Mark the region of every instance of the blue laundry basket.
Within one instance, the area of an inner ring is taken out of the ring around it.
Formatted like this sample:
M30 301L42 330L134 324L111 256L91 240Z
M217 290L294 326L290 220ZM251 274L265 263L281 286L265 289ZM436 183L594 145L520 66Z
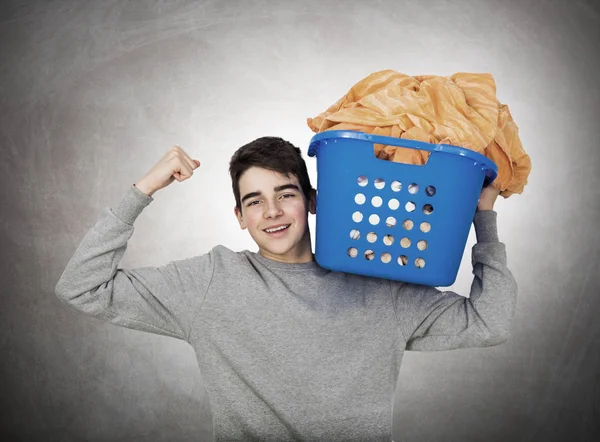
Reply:
M497 175L497 166L492 160L476 152L457 146L427 143L354 131L324 131L311 138L308 155L317 158L317 192L315 258L319 265L330 270L433 286L451 286L455 281L482 188L493 182ZM373 144L381 144L430 151L426 165L413 165L382 160L375 157Z

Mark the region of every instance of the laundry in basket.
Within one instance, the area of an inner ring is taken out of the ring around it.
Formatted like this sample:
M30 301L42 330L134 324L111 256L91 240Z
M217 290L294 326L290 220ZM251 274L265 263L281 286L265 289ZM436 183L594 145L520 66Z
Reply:
M319 265L330 270L433 286L451 286L455 281L482 188L494 181L498 171L496 164L485 156L465 148L444 144L432 144L418 141L374 135L355 131L324 131L312 137L307 155L317 159L317 192L315 258ZM397 163L379 159L374 156L374 143L430 151L428 161L423 165Z

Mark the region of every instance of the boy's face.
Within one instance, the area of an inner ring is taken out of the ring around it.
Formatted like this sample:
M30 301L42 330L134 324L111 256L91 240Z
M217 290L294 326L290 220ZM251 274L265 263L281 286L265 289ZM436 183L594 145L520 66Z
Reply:
M241 228L247 229L259 248L259 252L263 256L280 262L299 263L313 261L309 230L307 220L309 211L314 215L316 211L315 195L313 190L307 205L297 178L292 173L288 179L280 173L256 167L251 167L240 177L239 186L242 211L234 210ZM286 226L284 230L268 233L274 228Z

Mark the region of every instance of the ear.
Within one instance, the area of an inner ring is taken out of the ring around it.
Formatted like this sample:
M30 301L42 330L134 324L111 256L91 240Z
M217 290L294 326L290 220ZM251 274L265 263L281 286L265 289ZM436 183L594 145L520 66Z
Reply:
M243 220L243 217L240 210L239 210L237 206L234 206L234 214L235 214L241 229L244 230L247 228Z
M316 191L313 187L310 192L310 196L308 204L309 206L309 212L314 215L315 213L316 215Z

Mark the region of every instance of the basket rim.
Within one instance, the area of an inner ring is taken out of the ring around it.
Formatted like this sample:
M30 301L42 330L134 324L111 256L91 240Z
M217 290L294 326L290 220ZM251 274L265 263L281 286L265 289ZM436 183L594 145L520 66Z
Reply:
M495 162L484 155L469 149L463 147L447 144L436 144L419 141L379 135L375 135L359 131L343 130L332 130L318 133L311 138L308 151L308 156L313 157L317 155L319 141L331 139L346 139L350 138L378 144L393 145L403 144L400 147L414 148L431 152L442 152L462 156L484 164L488 168L489 172L493 172L494 178L497 176L498 168Z

